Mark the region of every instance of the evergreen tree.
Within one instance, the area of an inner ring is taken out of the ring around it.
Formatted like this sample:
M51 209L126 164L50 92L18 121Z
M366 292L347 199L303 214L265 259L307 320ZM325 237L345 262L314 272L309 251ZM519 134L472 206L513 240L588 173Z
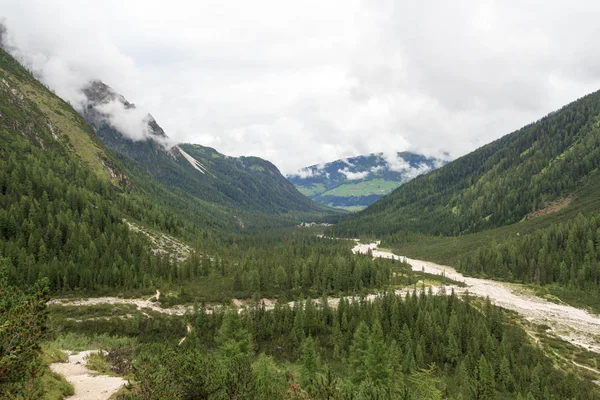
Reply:
M389 387L390 373L388 354L385 343L381 326L379 320L375 320L372 327L370 339L368 345L368 353L366 361L367 372L370 379L374 385L378 386Z
M368 375L367 362L369 355L369 349L370 333L367 324L363 321L361 321L356 329L350 348L349 360L351 368L351 380L354 384L358 385L366 379Z
M318 378L320 366L320 362L316 350L314 341L310 335L304 341L302 346L301 369L300 383L305 390L309 393L315 393L318 383Z

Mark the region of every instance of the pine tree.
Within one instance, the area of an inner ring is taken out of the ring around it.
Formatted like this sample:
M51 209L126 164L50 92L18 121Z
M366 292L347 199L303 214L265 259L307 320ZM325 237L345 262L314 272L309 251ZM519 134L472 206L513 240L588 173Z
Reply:
M283 373L278 369L276 364L271 357L261 353L256 360L253 362L251 367L253 375L253 390L255 398L274 399L278 399L282 398L285 387L285 381Z
M226 313L221 326L215 338L215 341L227 359L231 359L239 355L249 355L252 351L254 346L251 334L243 327L237 312L233 310L228 310Z
M302 346L301 369L300 382L303 388L309 393L314 393L318 383L318 377L320 366L320 361L317 354L314 341L310 335L304 341Z
M368 325L363 321L361 321L356 329L350 349L349 361L351 366L351 380L354 384L358 385L366 379L368 375L367 366L367 361L369 353L369 343L370 335Z
M368 353L366 361L367 373L374 385L388 388L391 374L389 363L388 354L385 343L381 326L379 320L375 320L372 327L371 334L368 346Z
M493 367L488 362L484 355L481 356L477 365L477 379L473 387L474 391L474 395L477 400L492 400L496 398L494 375Z

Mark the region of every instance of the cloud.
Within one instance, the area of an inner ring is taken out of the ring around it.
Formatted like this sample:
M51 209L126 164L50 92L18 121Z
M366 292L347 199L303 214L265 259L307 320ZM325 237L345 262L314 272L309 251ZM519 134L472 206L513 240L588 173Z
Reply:
M120 100L114 100L108 102L95 105L96 110L100 113L105 116L107 122L129 139L136 141L144 140L151 138L166 147L171 147L177 143L166 137L157 136L152 132L149 124L152 120L152 116L136 107L126 107Z
M2 18L0 18L0 48L6 48L6 43L5 45L7 30L5 24L5 20Z
M412 167L407 169L403 171L403 177L406 181L411 180L420 175L426 174L427 173L433 170L433 168L426 164L420 164L416 167Z
M347 167L343 169L338 169L338 171L337 172L342 174L346 176L346 179L351 180L360 180L365 178L369 175L369 171L355 172L351 172Z
M453 159L516 129L600 87L600 53L592 51L600 30L596 20L600 12L600 1L582 0L575 7L569 2L532 0L446 2L442 0L305 1L292 3L269 0L242 3L231 0L210 0L192 3L175 0L168 7L156 0L106 1L94 3L71 0L44 2L32 0L9 0L1 7L8 29L4 42L19 49L14 53L51 88L74 105L83 101L77 89L92 79L101 79L142 109L150 111L172 139L209 145L228 155L256 155L273 161L285 174L303 167L359 154L411 151L437 157L447 151Z
M382 156L386 162L387 166L390 171L399 172L403 172L411 168L410 164L395 152L386 151L382 153Z
M391 171L402 173L403 179L406 181L413 179L418 176L429 172L436 168L443 166L444 161L440 159L436 159L434 163L434 168L424 163L418 164L417 167L414 167L402 157L396 153L388 152L383 152L382 155L387 164L387 168Z
M299 170L294 174L291 174L291 176L294 176L299 177L303 179L312 177L316 175L314 170L310 168L303 168Z

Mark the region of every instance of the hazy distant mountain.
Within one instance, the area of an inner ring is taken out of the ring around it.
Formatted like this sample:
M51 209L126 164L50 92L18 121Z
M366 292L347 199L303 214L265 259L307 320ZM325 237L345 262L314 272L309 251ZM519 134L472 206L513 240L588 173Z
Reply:
M327 205L355 210L363 208L373 203L403 184L417 176L431 171L445 164L444 160L407 152L401 152L395 157L388 157L381 153L365 155L338 160L322 165L315 165L303 168L296 173L287 176L288 180L294 184L299 191L314 200Z
M433 173L410 182L372 206L336 226L337 233L355 237L359 235L404 235L408 232L436 235L460 235L513 224L536 216L555 212L566 207L573 208L581 207L582 212L595 209L584 202L599 199L600 133L600 92L595 92L567 105L537 121L480 148L446 165Z
M272 163L256 157L228 157L213 149L194 144L177 144L169 138L151 115L138 110L135 106L107 85L99 81L93 81L83 91L88 101L82 113L88 123L94 127L97 136L108 147L114 150L119 158L131 168L148 173L163 186L174 193L181 191L202 201L232 210L278 215L294 213L313 213L322 214L332 212L321 205L311 201L299 193L291 183L287 181Z

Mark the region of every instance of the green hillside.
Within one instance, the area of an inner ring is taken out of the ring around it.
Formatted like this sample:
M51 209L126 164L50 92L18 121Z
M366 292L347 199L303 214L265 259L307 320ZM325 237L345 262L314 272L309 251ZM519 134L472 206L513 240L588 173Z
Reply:
M102 82L94 81L82 91L88 97L88 104L82 114L94 128L97 136L129 169L138 170L143 178L135 183L143 187L146 183L148 174L160 185L185 197L190 197L196 201L196 206L205 209L208 214L222 214L225 209L229 215L220 215L219 219L229 230L244 227L278 225L283 220L292 223L301 219L313 219L329 214L339 212L311 201L295 189L270 162L254 157L228 157L212 149L198 145L184 144L175 146L164 144L169 141L164 131L152 117L148 115L148 135L146 140L132 140L111 124L110 115L104 114L102 106L115 101L126 110L135 109L135 106ZM234 221L233 225L226 221Z
M334 161L321 165L315 165L303 168L296 173L288 175L287 179L294 184L299 191L310 198L320 203L335 207L353 211L364 209L395 189L419 175L433 170L444 164L443 160L407 152L395 153L395 160L391 160L382 153L359 156Z
M538 121L477 150L425 176L417 178L362 212L348 218L330 230L333 235L376 236L382 239L382 245L406 256L430 260L453 266L467 274L529 284L539 293L600 312L600 109L600 91L570 104Z
M597 356L585 354L584 374L570 360L551 357L540 344L533 344L518 317L482 299L452 293L436 295L418 292L417 285L459 283L413 270L404 262L351 253L354 242L320 237L310 228L291 227L257 233L260 228L289 225L303 215L319 216L328 210L301 198L270 163L256 158L229 158L202 146L184 145L171 154L152 141L138 142L127 151L155 156L152 164L101 143L76 111L38 83L7 54L0 50L0 399L63 399L74 389L49 370L48 363L65 361L63 350L103 349L84 363L101 374L122 375L128 383L114 397L132 399L385 399L389 398L460 399L599 399L592 365L597 365ZM156 307L108 303L85 306L70 302L47 304L50 296L77 298L104 295L134 298L146 304L156 299ZM187 193L185 177L213 176L202 190L215 190L202 199L198 190ZM585 232L600 220L578 221L567 228ZM181 303L193 304L184 315L171 314L166 307ZM228 307L234 298L247 304L246 312ZM255 300L263 297L276 303L272 310ZM394 288L413 288L406 296L395 295ZM345 296L336 305L331 305L326 298ZM583 192L569 203L574 205L586 198ZM381 293L366 302L365 294ZM257 228L249 234L248 223Z
M485 230L518 222L547 208L554 202L568 198L577 190L594 181L594 173L600 164L600 91L572 103L538 121L481 148L435 171L411 181L373 205L336 226L334 234L347 236L366 235L384 236L402 232L414 232L433 235L457 235Z
M122 166L96 138L92 130L73 109L40 84L4 51L0 51L0 257L3 261L3 270L9 282L24 286L32 285L38 278L48 277L51 293L77 291L96 291L108 288L133 289L147 287L150 279L164 280L173 271L169 261L155 256L144 237L130 231L123 221L124 217L153 226L158 230L176 235L202 235L204 231L196 227L192 228L143 193L127 192L133 183Z

